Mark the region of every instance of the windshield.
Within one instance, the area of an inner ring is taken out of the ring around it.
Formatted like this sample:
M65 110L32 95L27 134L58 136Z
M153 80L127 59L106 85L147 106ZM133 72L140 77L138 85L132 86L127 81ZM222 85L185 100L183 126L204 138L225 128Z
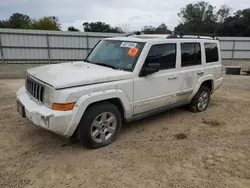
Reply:
M119 41L111 40L101 40L97 45L92 51L87 58L86 61L90 63L97 64L102 66L106 66L111 68L129 71L133 71L134 67L143 47L144 43L136 42Z

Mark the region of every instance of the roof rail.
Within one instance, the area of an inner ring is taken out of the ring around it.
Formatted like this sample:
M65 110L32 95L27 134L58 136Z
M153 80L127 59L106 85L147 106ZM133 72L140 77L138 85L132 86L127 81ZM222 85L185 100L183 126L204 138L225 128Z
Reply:
M139 31L135 31L137 32L133 32L125 35L125 37L128 37L134 35L141 35L141 32Z
M214 36L214 34L198 33L192 33L176 32L172 32L174 33L170 35L166 38L201 38L205 39L209 37L212 39L219 40L218 38Z

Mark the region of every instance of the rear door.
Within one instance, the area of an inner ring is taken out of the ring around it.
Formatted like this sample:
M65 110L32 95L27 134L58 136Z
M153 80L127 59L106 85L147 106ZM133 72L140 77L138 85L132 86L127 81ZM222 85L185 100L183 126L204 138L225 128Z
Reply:
M179 100L182 101L187 101L192 94L195 87L200 77L204 76L204 69L202 65L202 50L201 46L202 46L200 42L183 42L180 44L181 54L181 60L180 77L183 81L181 84L181 91L179 94Z
M205 61L205 66L204 75L208 75L209 74L213 75L216 80L222 76L222 67L220 55L219 51L220 47L219 46L219 42L217 41L206 41L208 42L204 42L204 47L205 53L204 57Z

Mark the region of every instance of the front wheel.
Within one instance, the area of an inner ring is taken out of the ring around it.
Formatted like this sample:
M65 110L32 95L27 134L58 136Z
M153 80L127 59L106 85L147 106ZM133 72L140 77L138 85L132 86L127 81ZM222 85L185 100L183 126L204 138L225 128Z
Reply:
M116 140L116 137L120 130L122 121L120 112L116 106L108 102L101 102L103 103L98 103L93 105L89 107L83 116L78 128L77 133L77 137L81 144L85 147L95 149L93 148L98 148L106 146L110 144Z
M190 104L189 103L189 107L190 111L195 112L200 112L206 110L208 106L210 99L210 95L211 93L209 88L205 86L201 86L199 90L195 96L193 98Z

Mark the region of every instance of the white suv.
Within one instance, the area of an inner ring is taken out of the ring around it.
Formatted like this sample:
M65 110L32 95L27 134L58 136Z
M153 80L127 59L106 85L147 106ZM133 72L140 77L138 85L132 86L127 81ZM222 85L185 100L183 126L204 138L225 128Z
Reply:
M67 137L76 136L82 145L91 148L97 148L105 146L111 143L115 140L123 121L129 122L168 109L188 104L192 112L204 111L207 107L212 93L223 83L219 40L210 37L166 35L133 35L135 36L110 38L104 39L99 42L84 61L41 66L27 70L25 86L19 89L17 93L17 107L22 116L29 119L38 126Z

